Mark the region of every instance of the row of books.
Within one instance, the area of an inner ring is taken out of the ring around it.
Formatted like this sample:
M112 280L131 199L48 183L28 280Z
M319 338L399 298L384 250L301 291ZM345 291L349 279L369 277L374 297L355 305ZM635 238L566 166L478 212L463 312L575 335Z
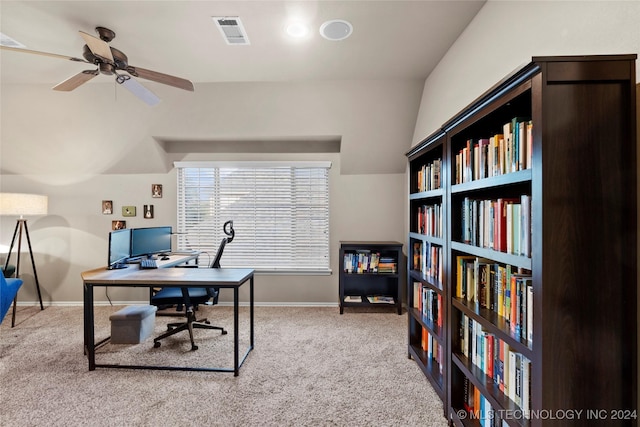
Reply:
M501 412L494 410L489 400L483 395L479 391L465 376L464 380L463 391L465 401L464 402L464 408L467 414L463 418L472 421L477 421L481 427L509 427L508 422L504 419L500 418ZM459 412L458 414L459 418L461 416Z
M529 257L531 256L531 196L527 194L512 198L499 198L495 200L464 198L462 203L461 222L462 233L461 237L463 242L469 244L502 252Z
M417 171L417 191L421 192L433 190L441 188L441 166L442 162L440 158L433 161L433 162L423 165L419 171Z
M443 276L443 266L442 247L438 245L427 242L418 242L414 241L412 251L412 269L421 272L435 284L441 284Z
M366 296L367 300L370 304L395 304L395 300L394 297L385 295L370 295ZM359 303L363 302L362 295L344 295L344 302Z
M442 313L442 295L429 287L424 285L420 282L413 282L413 308L415 308L427 319L435 325L441 328L443 324Z
M513 267L508 265L504 266L487 259L470 256L458 256L456 260L457 265L456 274L456 297L479 306L493 311L509 323L510 331L513 336L531 347L533 340L533 287L531 273L523 271L519 272Z
M478 367L485 375L492 379L497 388L517 405L525 414L529 412L531 397L531 361L520 353L515 351L505 342L482 328L481 324L463 314L461 318L459 333L460 352L474 365ZM469 408L479 409L477 399L477 391L472 394L468 393L464 400Z
M343 268L344 272L361 274L366 273L397 273L397 260L391 257L383 256L379 253L366 250L361 251L353 252L345 252L343 260Z
M378 268L377 273L397 273L397 260L391 257L381 256L379 259Z
M531 168L532 159L532 134L533 124L529 119L516 117L503 125L502 133L498 133L488 138L468 139L463 147L458 152L455 157L456 165L454 183L459 184L490 177L518 171Z
M425 353L428 360L433 360L437 362L439 367L439 372L442 376L444 363L445 353L435 337L426 329L422 327L421 345L422 349Z
M442 211L442 204L435 204L433 205L425 205L417 207L417 232L421 234L437 237L442 237L443 224Z

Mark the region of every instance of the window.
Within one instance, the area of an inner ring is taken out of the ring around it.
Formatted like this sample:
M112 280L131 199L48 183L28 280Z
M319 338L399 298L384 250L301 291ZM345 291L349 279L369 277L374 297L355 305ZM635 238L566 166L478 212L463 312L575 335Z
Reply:
M329 162L278 163L266 162L213 163L209 162L176 162L178 186L178 250L198 250L208 253L211 260L215 256L220 242L224 238L223 225L227 220L234 220L235 237L232 243L226 246L221 263L223 267L249 267L261 271L316 273L329 273L329 201L328 176Z

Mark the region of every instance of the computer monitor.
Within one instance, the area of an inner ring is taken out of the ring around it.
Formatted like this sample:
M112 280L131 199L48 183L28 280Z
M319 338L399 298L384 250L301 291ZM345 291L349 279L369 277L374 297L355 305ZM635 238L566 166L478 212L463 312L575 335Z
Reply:
M155 254L166 253L171 252L171 246L172 226L163 226L161 227L137 228L131 229L131 257L138 257L145 256L150 257Z
M108 269L126 268L125 261L130 257L131 237L131 232L129 229L113 230L109 234L108 259Z

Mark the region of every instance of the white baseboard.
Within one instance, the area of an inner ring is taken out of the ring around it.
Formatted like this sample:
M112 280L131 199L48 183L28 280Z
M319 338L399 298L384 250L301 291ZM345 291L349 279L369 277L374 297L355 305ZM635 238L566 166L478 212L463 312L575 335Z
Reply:
M254 302L254 307L327 307L338 308L338 302ZM109 301L95 301L94 306L125 305L148 304L148 301L114 301L110 303ZM66 301L47 302L43 301L43 305L46 307L63 306L73 307L74 306L83 306L83 302L71 301ZM28 302L30 301L21 301L16 304L20 307L40 306L39 301ZM233 307L233 302L220 302L216 305L223 307ZM239 302L240 307L245 307L250 304L247 302Z

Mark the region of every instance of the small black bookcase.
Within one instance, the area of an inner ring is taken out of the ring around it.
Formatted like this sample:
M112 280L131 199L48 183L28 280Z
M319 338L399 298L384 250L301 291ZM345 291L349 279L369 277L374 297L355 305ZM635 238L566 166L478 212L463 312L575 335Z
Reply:
M402 312L402 285L401 281L402 255L402 243L394 241L341 241L339 260L340 265L339 282L339 300L340 314L344 313L344 307L384 306L395 307L399 316Z

